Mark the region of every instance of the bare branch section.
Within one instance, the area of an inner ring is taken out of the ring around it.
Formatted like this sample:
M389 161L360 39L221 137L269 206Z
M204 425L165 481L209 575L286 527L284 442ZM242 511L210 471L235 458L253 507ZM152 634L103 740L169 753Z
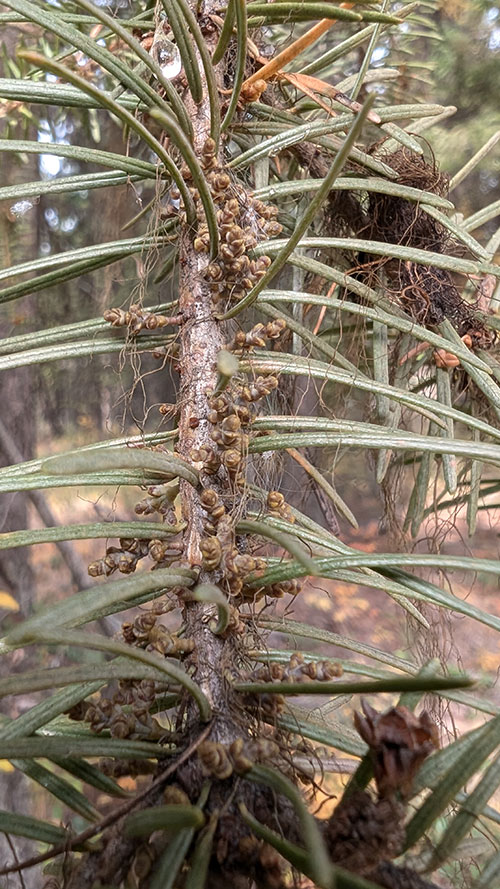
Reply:
M178 426L179 430L178 447L179 453L188 460L193 450L212 448L211 427L208 418L209 407L207 395L215 390L217 377L217 356L224 346L223 326L214 317L212 293L203 271L207 264L206 254L195 250L193 232L184 226L180 239L179 309L184 319L180 332L181 356L179 365L181 380ZM196 669L196 680L208 699L216 716L213 733L217 740L230 741L235 738L222 725L227 707L222 665L230 658L231 636L225 641L214 635L208 626L215 613L214 605L192 602L186 604L186 616L187 634L196 642L193 657ZM200 498L200 490L181 482L182 513L187 525L185 540L185 557L193 566L201 563L200 541L203 535L203 522L206 517ZM195 152L199 158L210 136L210 108L208 92L205 87L201 103L196 105L190 94L186 94L186 110L193 123ZM204 33L210 51L214 51L217 40L217 31ZM206 0L203 11L204 17L213 13L217 5L213 0ZM216 73L217 84L222 87L222 63ZM210 478L210 487L220 490L221 484ZM206 572L202 569L200 580L204 581ZM201 78L203 74L201 61L198 57ZM195 13L198 4L191 2ZM208 480L202 475L202 483Z

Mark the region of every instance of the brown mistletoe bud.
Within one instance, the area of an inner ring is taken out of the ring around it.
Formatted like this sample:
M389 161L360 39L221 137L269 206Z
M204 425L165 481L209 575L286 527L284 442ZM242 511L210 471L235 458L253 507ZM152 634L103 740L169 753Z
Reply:
M244 774L251 769L254 763L245 752L245 747L243 738L238 738L229 746L229 756L233 763L235 771L240 775Z
M223 745L215 742L208 741L204 741L197 749L198 756L206 773L220 780L226 779L230 777L233 771L233 767L227 751Z
M213 281L218 281L222 280L223 276L223 271L221 267L217 263L213 262L208 265L204 271L205 277Z
M130 322L130 313L122 310L118 308L110 308L103 313L103 318L114 326L118 327L121 326L127 326Z
M226 468L230 473L236 472L239 468L242 461L242 455L240 451L234 448L230 448L222 454L222 461Z
M267 338L273 339L277 339L283 333L287 326L285 320L280 318L270 322L266 325L265 330L265 334Z
M262 94L267 88L267 82L263 79L258 79L249 84L243 86L240 95L240 101L245 104L257 102Z
M225 508L216 491L208 488L201 493L200 499L203 507L216 522L225 514Z
M275 511L279 510L283 505L285 501L283 494L275 490L268 491L267 501L267 505L268 509Z
M278 236L283 230L283 226L275 220L270 220L265 222L263 227L266 235L271 238Z
M204 567L208 570L215 570L220 564L222 556L222 549L221 544L217 537L208 537L200 539L200 550L202 554L202 560Z

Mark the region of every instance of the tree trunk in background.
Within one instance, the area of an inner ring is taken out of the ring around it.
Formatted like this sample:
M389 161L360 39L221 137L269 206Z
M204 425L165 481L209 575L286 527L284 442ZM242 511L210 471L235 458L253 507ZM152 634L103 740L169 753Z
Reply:
M8 408L2 411L2 419L10 434L17 444L25 459L29 459L33 456L35 439L31 416L32 412L32 376L29 368L23 368L10 372L4 372L0 377L0 403ZM25 617L30 613L34 592L34 577L30 561L29 548L24 547L8 550L3 550L0 559L0 587L13 595L19 605L21 615ZM0 517L1 533L28 528L28 496L22 492L0 495ZM8 465L10 461L4 454L0 444L0 465ZM0 336L6 333L0 328Z
M3 422L25 459L32 458L36 442L34 422L34 394L32 369L27 367L0 373L0 402ZM5 590L15 598L19 605L20 614L25 617L31 612L35 591L35 579L30 560L30 549L25 547L0 552L0 590ZM22 256L36 256L36 209L29 211L25 217L16 218L10 211L10 201L0 205L0 236L2 266L7 261L20 261ZM28 815L32 803L29 783L22 773L17 771L0 773L0 808ZM22 492L0 495L0 532L12 531L28 527L28 496ZM7 154L3 159L2 182L12 184L37 178L37 155L29 156L28 162L21 167L14 154ZM29 300L11 302L10 320L0 325L0 338L29 330L32 310ZM20 837L8 838L0 832L0 861L7 863L25 857L33 851L33 843ZM19 37L19 29L13 26L3 27L2 40L7 57L14 58L14 49ZM24 889L36 889L36 875L29 870L24 877ZM0 677L12 669L10 658L0 659ZM4 118L0 126L0 138L7 138L8 124ZM11 463L0 447L0 466ZM4 704L2 712L8 716L12 715Z
M3 423L26 461L34 456L35 443L33 374L30 366L9 371L3 371L0 375L0 400ZM33 576L27 547L3 551L0 560L0 586L12 594L19 604L21 613L24 617L30 612L33 593ZM13 222L8 203L0 209L3 252L3 263L8 257L19 258L28 249L27 255L37 255L33 247L36 242L36 231L35 220ZM25 493L0 494L0 532L27 528L29 499ZM0 324L0 338L28 330L31 310L28 299L20 302L13 302L10 314L11 320ZM9 154L4 162L5 181L13 184L22 177L35 178L36 155L29 163L30 169L21 171L16 164L14 155ZM11 462L0 443L0 466L7 465Z
M0 373L0 400L3 423L26 461L34 456L35 440L33 389L33 375L30 366ZM23 257L36 255L37 233L36 208L32 209L23 216L15 216L10 207L13 201L5 201L0 206L0 237L2 266L21 261ZM33 575L30 565L28 548L2 551L0 562L0 585L8 590L19 603L21 613L24 617L30 612L33 593ZM4 532L27 528L29 498L23 492L0 496L0 530ZM3 159L2 178L5 183L13 184L37 178L38 170L37 155L30 155L22 166L13 153L9 153ZM11 302L8 319L0 325L0 338L30 330L30 317L33 310L30 299ZM3 29L2 42L6 57L14 58L16 44L19 38L21 29L11 26ZM3 118L0 127L0 138L7 138L9 134L9 118ZM7 465L11 462L0 446L0 465ZM0 71L2 76L8 72Z

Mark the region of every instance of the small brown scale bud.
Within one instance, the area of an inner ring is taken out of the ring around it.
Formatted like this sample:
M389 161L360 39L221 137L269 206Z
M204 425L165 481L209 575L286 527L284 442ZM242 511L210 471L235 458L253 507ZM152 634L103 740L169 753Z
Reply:
M278 339L287 327L285 319L278 318L270 322L266 325L265 332L266 337L272 339Z
M250 266L250 260L246 254L243 254L234 258L228 263L227 268L230 273L234 276L236 281L238 277L247 273ZM230 276L227 276L228 281Z
M202 743L198 749L198 755L202 763L205 772L221 780L228 779L235 770L237 774L243 775L255 764L246 751L243 738L237 738L228 746L218 743L207 741Z
M195 237L193 246L196 252L203 253L208 253L210 246L210 237L207 230L207 232L202 234L201 232Z
M134 621L132 626L135 642L140 643L146 643L148 642L151 631L155 625L157 620L156 616L151 612L143 612Z
M135 644L135 635L134 631L133 624L129 622L124 622L122 625L122 633L124 640L127 644Z
M234 575L229 577L228 581L229 585L229 594L234 597L239 597L243 588L243 583L242 579Z
M268 509L272 510L277 511L282 507L285 501L283 494L275 490L268 491L267 501L267 505Z
M258 280L265 274L267 270L270 266L272 261L270 257L266 255L260 257L256 260L252 260L250 263L250 271L253 276Z
M221 544L217 537L209 537L200 539L200 550L202 554L202 560L204 567L208 570L215 570L220 564L222 557L222 549Z
M207 536L216 536L216 530L217 532L216 526L213 521L209 521L208 519L204 521L203 526L204 531Z
M216 163L216 144L214 140L210 137L208 137L205 142L202 149L201 163L202 167L206 170L212 168Z
M222 635L224 639L226 636L243 635L246 631L246 626L240 617L239 610L230 604L229 609L230 615L228 625L225 632Z
M268 237L272 238L277 236L282 233L283 229L281 224L274 220L270 220L265 222L263 227L265 232Z
M155 562L159 562L163 560L165 556L166 550L168 545L166 541L160 540L151 540L149 544L149 554Z
M104 563L104 560L98 560L93 562L88 565L88 572L89 576L93 577L97 577L105 575L106 571Z
M137 503L134 509L137 515L149 515L156 512L162 515L167 515L172 509L172 497L166 486L154 486L148 489L150 495Z
M228 214L234 219L239 214L240 210L240 206L237 198L231 198L225 203L224 211Z
M263 92L267 89L267 82L263 79L258 79L243 87L240 94L240 100L243 104L247 104L258 101Z
M200 498L202 506L209 514L213 521L217 523L220 518L225 514L225 507L215 490L211 489L204 489Z
M241 422L242 426L248 426L252 421L252 415L250 411L246 405L241 406L237 406L236 409L237 414Z
M235 551L226 561L226 567L232 574L244 576L251 573L256 569L257 563L255 559L251 555Z
M211 512L217 503L219 498L217 492L213 489L206 488L208 489L204 489L200 497L201 502L203 506L207 511Z
M238 738L232 742L229 748L229 754L234 766L236 773L241 775L244 774L251 769L254 763L245 752L245 746L243 738Z
M258 199L253 198L253 206L256 212L265 219L268 220L278 215L279 211L277 207L273 205L267 205L262 201Z
M206 774L221 780L229 778L233 771L233 765L223 744L209 741L205 741L197 748L197 753L203 768Z
M222 281L224 276L222 268L216 262L212 262L205 268L204 273L206 278L210 280L215 282Z
M155 697L155 681L146 679L140 681L135 687L135 697L140 701L147 704L153 704Z
M228 393L223 393L219 396L209 398L209 407L217 413L217 417L215 421L223 419L228 413L233 412L233 405L230 397Z
M241 256L244 251L244 246L242 242L236 242L233 244L222 244L220 251L220 255L226 264L231 262L237 257Z
M129 574L134 572L138 562L140 555L128 552L124 552L120 549L115 547L108 547L105 558L91 563L88 567L88 572L90 576L97 577L102 575L109 576L117 570L125 574Z
M169 634L165 627L161 625L152 630L149 637L149 641L146 647L147 651L156 651L163 655L173 657L178 657L192 652L194 648L194 643L192 639L182 638Z
M150 651L157 651L161 654L176 657L192 652L194 644L192 639L178 637L169 633L163 625L157 623L157 616L151 611L140 613L133 623L125 622L122 626L122 634L127 643L138 647L145 648ZM145 684L141 691L140 698L148 700L154 686Z
M110 322L114 326L127 326L131 335L139 333L142 329L153 330L164 327L173 323L178 323L179 318L170 318L166 316L146 311L138 304L131 304L129 311L124 311L118 308L112 308L105 311L103 316L105 320Z
M264 348L266 344L265 333L266 328L264 324L258 323L246 335L243 330L236 333L232 343L229 347L231 350L239 352L245 350L251 350L256 347L260 348Z
M244 586L241 592L242 596L245 601L259 601L266 596L272 598L282 598L286 595L296 596L301 590L302 586L300 580L293 579L258 588Z
M223 515L220 519L218 525L218 536L224 550L228 552L233 548L235 535L234 528L234 524L230 515Z
M137 561L137 557L135 557L133 553L124 552L117 555L117 566L120 573L129 574L134 572L136 567Z
M309 662L306 663L302 653L296 653L291 656L289 664L285 671L285 677L287 681L294 682L302 682L310 680L325 681L330 681L335 677L341 676L343 672L341 665L329 661Z
M266 594L276 598L281 598L285 595L290 595L295 596L301 591L301 582L297 579L293 579L291 580L283 581L266 588Z
M222 456L222 461L224 465L230 474L233 474L237 472L241 464L242 460L242 455L240 451L234 448L230 448L224 452Z
M127 326L130 321L130 316L129 312L124 311L118 308L111 308L106 310L103 314L104 320L108 321L113 326L119 327L120 326Z
M135 732L136 720L133 714L127 714L123 712L115 715L109 722L109 729L112 737L115 737L121 739L130 738Z
M169 564L180 559L182 557L183 547L183 542L181 541L157 540L155 539L150 541L148 551L150 556L156 563Z
M241 422L239 418L236 414L231 414L223 419L220 426L223 439L225 445L229 445L234 442L241 429Z
M189 456L194 463L202 463L203 467L203 471L207 474L212 475L216 474L221 464L220 458L213 448L206 445L198 449L192 449Z
M241 398L247 402L254 402L266 396L278 386L278 381L276 377L272 375L265 377L259 377L248 386L241 387Z
M210 175L209 182L213 199L214 199L215 203L221 203L225 200L227 191L231 184L231 179L227 173L215 172Z
M272 662L268 665L260 667L256 670L251 672L249 676L250 681L264 682L277 681L282 681L285 675L285 666L281 664Z
M122 550L132 553L141 558L146 556L148 553L148 547L149 545L148 540L135 538L121 538L119 542Z
M283 519L291 523L295 523L295 518L290 507L286 502L282 494L276 491L269 491L267 499L267 504L270 514Z
M236 244L244 243L244 233L243 229L239 226L235 224L230 228L226 234L225 239L228 244L238 243Z

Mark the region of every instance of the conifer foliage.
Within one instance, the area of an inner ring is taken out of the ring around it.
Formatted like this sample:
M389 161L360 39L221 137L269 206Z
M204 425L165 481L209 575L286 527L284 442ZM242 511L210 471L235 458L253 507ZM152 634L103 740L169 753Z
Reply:
M26 258L1 272L0 309L29 294L34 303L134 255L145 272L126 303L106 306L103 316L8 337L0 342L0 370L100 353L154 362L167 390L174 379L175 407L164 405L143 431L0 468L0 492L136 488L135 512L126 520L21 530L0 534L1 549L80 539L102 539L101 555L88 566L89 583L78 592L56 589L51 601L8 629L0 644L3 659L25 649L57 651L61 666L22 670L0 679L0 695L39 695L20 716L0 722L0 756L54 797L65 816L48 824L35 816L0 812L0 831L36 841L31 858L0 863L0 876L38 872L44 889L180 889L315 886L325 889L429 889L450 879L450 864L472 842L476 862L468 871L476 889L493 886L500 873L498 812L488 805L500 782L498 708L467 688L475 681L451 663L413 659L298 621L292 613L308 583L372 587L397 602L402 618L426 628L430 608L499 630L500 619L429 580L429 571L500 574L498 561L408 548L426 518L465 505L471 536L485 495L498 490L500 390L495 307L497 233L482 244L448 199L449 183L421 134L450 111L416 97L418 80L390 62L434 27L432 4L239 0L139 0L115 11L91 0L4 0L0 23L25 23L24 36L0 83L7 115L38 115L38 108L73 109L95 121L108 114L124 128L123 151L54 139L49 152L82 165L82 172L0 187L0 199L12 202L127 184L142 200L132 236ZM332 483L332 453L368 454L401 550L362 552L346 543L344 529L357 520ZM322 504L324 521L315 522L302 502L288 503L280 471L287 459L299 465ZM443 746L436 717L438 700L483 712L478 726ZM14 126L0 148L20 157L49 150L37 139L23 140ZM346 757L350 776L325 818L319 805ZM354 725L328 717L331 702L341 705L347 694L354 704ZM109 632L108 616L121 615L118 630ZM301 399L298 382L320 397Z

